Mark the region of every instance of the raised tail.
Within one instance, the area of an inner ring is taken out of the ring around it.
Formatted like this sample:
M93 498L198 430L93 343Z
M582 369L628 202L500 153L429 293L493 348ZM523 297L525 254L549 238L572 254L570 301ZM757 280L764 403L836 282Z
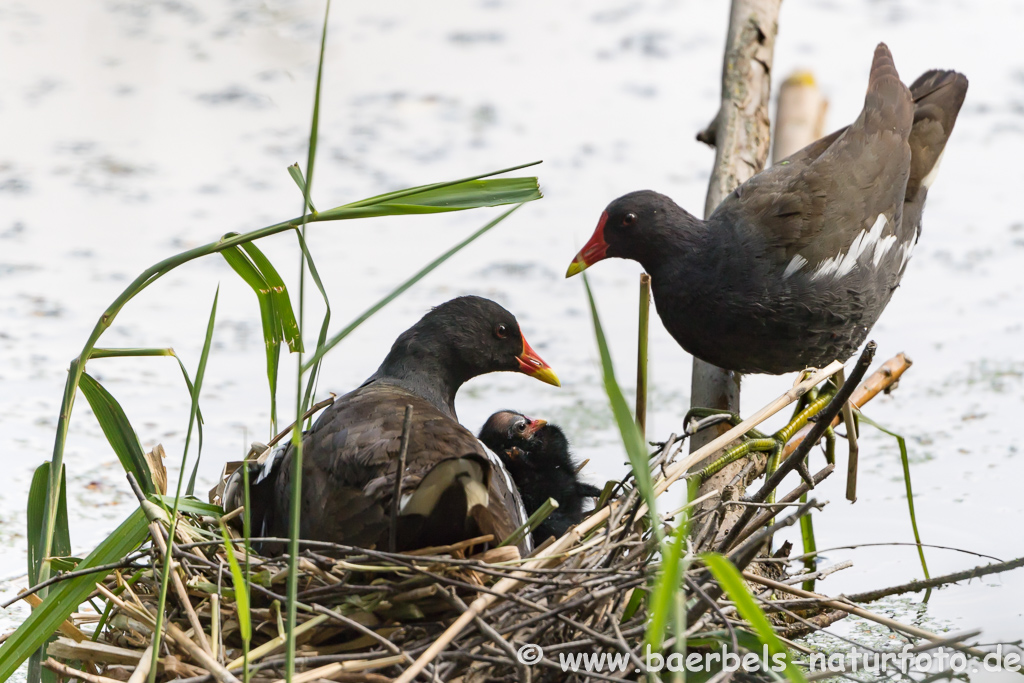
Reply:
M875 130L894 131L898 136L903 137L909 134L913 120L913 103L911 95L906 86L901 82L890 51L884 43L879 43L874 53L864 105L864 125L869 134Z
M921 228L921 217L928 190L936 176L946 144L952 131L968 89L968 80L964 75L954 71L930 70L921 75L909 88L915 105L913 124L909 140L912 155L910 176L908 181L904 209L904 221L914 226L918 236Z

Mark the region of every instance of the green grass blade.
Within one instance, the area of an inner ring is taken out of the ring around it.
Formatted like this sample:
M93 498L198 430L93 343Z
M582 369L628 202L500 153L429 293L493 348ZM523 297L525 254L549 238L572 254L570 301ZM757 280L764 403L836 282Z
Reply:
M196 499L183 496L179 498L178 507L179 511L184 513L209 516L218 518L224 514L223 509L219 506L204 502ZM164 495L151 495L150 499L164 507L171 508L174 504L176 496Z
M807 683L803 672L791 662L788 650L775 633L769 621L749 591L741 575L734 565L724 556L714 553L700 555L721 586L735 604L738 612L750 625L761 642L767 646L774 662L776 653L785 656L785 671L788 678L795 683Z
M174 351L170 348L94 348L89 355L90 359L121 357L154 357L175 356Z
M310 212L316 213L316 210L312 203L311 199L308 199L307 187L298 163L295 163L287 168L289 174L299 188L307 202L307 206Z
M39 607L33 610L29 616L5 642L0 649L0 681L6 681L32 653L46 642L63 622L83 603L94 589L99 576L94 574L63 581L55 585ZM84 569L116 561L136 549L147 535L147 520L141 509L137 509L89 554L78 567Z
M858 410L859 420L896 439L900 452L910 519L925 579L930 579L930 574L926 562L921 539L917 525L911 479L908 453L905 438L873 421Z
M302 423L303 405L302 378L303 372L302 351L300 347L297 362L296 389L296 415L292 436L294 465L291 486L292 503L290 512L288 573L287 584L287 609L286 680L291 681L295 673L298 578L298 539L300 527L302 455ZM330 4L327 0L322 29L307 160L302 226L299 232L300 238L304 238L308 219L304 208L310 204L310 194L313 181L318 133L319 112ZM299 262L299 325L303 322L305 285L305 251Z
M647 506L652 527L658 536L662 534L657 517L656 497L650 474L648 453L634 418L615 378L614 369L606 339L588 279L584 273L583 279L600 354L604 384L616 423L632 468L634 479Z
M180 368L190 396L194 394L194 387L188 372L183 363L172 348L98 348L91 351L89 359L96 359L122 357L173 357ZM196 423L197 427L198 450L201 454L203 443L203 417L200 409L198 410ZM197 475L198 465L198 459L185 494L191 496L194 492L195 479Z
M138 437L127 418L123 410L111 394L87 373L83 373L79 385L95 415L105 436L125 470L133 473L143 490L148 494L157 492L151 473Z
M309 268L310 274L322 297L325 307L325 312L314 353L319 354L326 344L331 314L331 309L329 299L315 264L310 253L306 242L301 232L296 231L296 235L305 260ZM299 414L304 414L311 404L319 374L320 360L310 364L306 388L300 408Z
M660 652L670 617L674 618L676 634L685 633L685 593L682 586L682 576L688 567L687 542L690 531L690 509L686 508L682 511L680 520L673 534L662 546L662 561L651 595L648 612L649 616L643 652ZM696 497L700 481L695 478L687 481L687 504ZM677 648L684 648L686 644L686 637L678 637L676 641Z
M643 652L660 652L668 622L674 611L674 599L677 592L681 590L682 575L680 561L686 542L687 530L680 524L663 546L662 561L649 603L649 617Z
M312 207L311 194L318 137L319 115L320 106L328 21L330 10L330 0L327 0L321 37L312 116L307 157L306 174L303 188L304 206Z
M319 348L313 355L302 367L302 371L306 372L335 346L368 319L435 269L469 244L496 226L518 209L520 205L508 210L476 231L432 261L364 312Z
M450 185L428 186L415 192L402 191L399 198L377 201L371 204L365 204L368 200L338 207L321 212L316 217L318 221L324 221L397 215L423 214L456 211L482 207L524 203L542 198L536 177L464 181Z
M48 496L49 474L50 462L45 462L36 469L30 487L27 506L27 548L29 585L36 585L39 581L41 566L47 555L41 549L42 533ZM61 490L58 499L58 511L55 532L49 555L53 557L63 557L71 555L71 549L66 496L66 478L61 476ZM41 591L40 598L46 593Z
M220 526L227 558L229 563L235 595L236 607L241 637L246 647L251 639L252 631L248 583L236 558L231 537L222 520Z
M538 165L542 161L535 161L503 169L456 180L424 185L386 193L347 204L340 208L366 207L371 205L392 202L413 195L482 179Z
M154 683L156 678L164 616L174 553L175 532L182 493L182 487L192 433L198 411L198 404L214 330L219 293L218 286L212 305L200 358L196 373L194 387L191 398L190 417L184 445L178 481L172 509L168 517L170 521L167 552L163 565L154 631L154 646L152 652L152 660L149 675L149 683Z
M183 464L188 451L192 435L193 429L198 427L198 440L196 457L185 495L192 495L202 454L202 439L201 416L199 409L199 396L212 342L219 292L218 286L212 306L200 359L196 374L196 381L194 387L190 387L191 401L189 422L184 449ZM179 479L178 493L175 499L180 499L181 488ZM177 500L174 508L177 509ZM181 476L185 473L182 469Z

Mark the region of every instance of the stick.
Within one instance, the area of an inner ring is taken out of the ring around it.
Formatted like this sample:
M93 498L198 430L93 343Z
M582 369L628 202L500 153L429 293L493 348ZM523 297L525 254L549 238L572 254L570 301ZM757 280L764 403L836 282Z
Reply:
M756 575L743 570L742 575L748 581L772 588L778 591L801 597L812 598L819 600L823 606L847 612L890 628L913 636L927 639L933 641L946 641L947 637L908 624L904 624L843 601L835 600L819 594L807 591ZM950 643L950 646L960 649L974 657L981 659L985 657L986 653L976 648L966 646L961 643Z
M132 673L127 683L144 683L148 678L149 673L151 669L153 657L153 644L151 643L143 653L135 669Z
M121 683L115 679L99 675L88 673L65 665L49 656L41 665L55 672L68 679L79 679L88 683Z
M848 469L847 474L846 497L851 503L856 501L857 480L859 456L859 449L857 437L857 428L850 402L846 402L842 408L842 417L847 432L848 454ZM845 382L845 374L837 373L837 381L840 388Z
M640 277L639 323L638 340L637 379L635 417L642 438L646 433L647 394L648 368L648 346L651 290L651 276L644 272Z
M410 437L413 406L409 403L405 408L401 441L395 478L389 530L389 548L391 552L396 552L397 546L397 535L398 519L400 510L401 492L407 456L408 446Z
M853 602L871 602L890 595L912 592L933 588L941 585L1024 567L1024 556L1014 560L978 567L925 580L916 580L896 586L846 596L847 599Z
M150 522L148 526L154 544L157 548L164 562L172 564L168 570L178 600L183 610L186 614L196 640L206 654L212 656L213 652L197 614L195 612L180 576L176 570L176 564L167 551L167 546L155 507L146 497L132 473L128 471L127 478L142 508Z

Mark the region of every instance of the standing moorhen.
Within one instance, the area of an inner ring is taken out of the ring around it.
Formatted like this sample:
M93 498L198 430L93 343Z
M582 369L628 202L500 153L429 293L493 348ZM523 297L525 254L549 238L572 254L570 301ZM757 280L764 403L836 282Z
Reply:
M637 260L650 275L658 313L669 332L684 349L706 362L737 372L778 374L847 359L860 346L898 285L919 234L923 205L967 90L967 78L953 71L928 71L908 89L899 79L889 49L880 43L874 55L864 107L854 124L821 139L747 181L725 198L706 222L691 215L665 196L651 191L633 192L613 201L603 213L594 234L569 267L567 278L608 256Z
M397 550L449 544L488 533L501 541L526 520L522 504L507 473L474 436L457 422L453 399L462 384L472 378L493 371L519 371L558 387L557 376L526 342L513 315L493 301L468 295L438 306L398 337L379 369L359 388L337 399L303 436L302 492L300 538L386 550L405 407L411 403L413 412L397 531ZM251 460L250 512L254 536L288 537L293 448L281 449L261 467ZM242 505L241 469L228 480L224 496L226 510ZM280 544L264 544L262 552L281 552ZM523 554L529 550L528 542L519 547Z
M585 499L600 497L601 489L579 480L566 437L560 428L541 419L533 420L517 412L508 410L497 412L488 418L478 437L500 457L520 492L527 514L531 514L550 498L556 499L560 506L531 533L537 546L551 536L560 537L572 526L583 521Z

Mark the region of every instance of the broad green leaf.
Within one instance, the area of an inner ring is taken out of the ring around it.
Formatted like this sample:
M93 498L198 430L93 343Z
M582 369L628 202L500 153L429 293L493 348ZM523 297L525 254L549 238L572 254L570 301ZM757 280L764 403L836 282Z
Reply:
M403 293L459 251L485 233L493 228L518 209L520 205L508 210L476 231L432 261L419 271L373 305L325 343L320 346L310 359L302 367L303 372L307 371L322 359L324 355L374 314Z
M263 252L254 243L247 243L241 247L250 258L269 288L269 293L274 302L274 308L279 317L282 337L288 345L291 352L298 352L303 350L302 338L286 285L283 279Z
M95 584L101 577L100 573L78 577L55 584L40 606L35 609L0 648L0 681L6 681L29 656L52 636L62 622L77 610L95 588ZM119 560L138 547L147 535L147 520L141 509L137 509L89 554L81 564L79 569L85 569Z
M271 287L264 276L249 258L245 250L241 246L221 251L222 255L232 268L250 287L256 295L259 303L264 340L266 347L266 363L271 405L271 434L276 430L277 416L276 394L281 342L283 338L283 323L277 308L277 298L271 295ZM235 236L230 234L223 237L225 239Z
M89 403L108 442L117 456L126 472L132 472L145 493L150 494L157 492L142 448L137 435L119 404L104 387L87 373L83 373L79 386Z
M649 458L643 439L615 377L614 369L606 339L588 279L584 273L583 280L590 308L601 360L603 380L616 423L630 462L636 484L647 506L652 526L659 538L662 534L657 516L657 503L649 468Z
M41 564L46 556L41 550L42 533L48 496L50 462L45 462L36 469L30 486L27 509L28 569L29 585L34 585L39 582ZM50 556L55 558L69 556L71 552L66 493L66 478L62 475L58 507L57 521Z
M781 654L785 657L785 669L787 677L795 683L807 683L803 671L791 662L788 650L775 633L769 621L749 591L739 571L726 557L716 553L709 553L700 555L721 586L735 604L738 612L750 625L762 643L768 647L774 661L774 655Z
M905 438L899 434L889 430L866 416L858 410L857 415L859 420L896 439L900 452L908 504L910 519L925 579L930 579L930 577L916 520L907 446Z
M422 190L415 192L403 191L400 197L384 199L367 204L367 200L320 212L316 217L318 221L323 221L397 215L434 213L456 211L482 207L524 203L542 198L536 178L526 177L466 181L450 185L438 186L425 186Z

